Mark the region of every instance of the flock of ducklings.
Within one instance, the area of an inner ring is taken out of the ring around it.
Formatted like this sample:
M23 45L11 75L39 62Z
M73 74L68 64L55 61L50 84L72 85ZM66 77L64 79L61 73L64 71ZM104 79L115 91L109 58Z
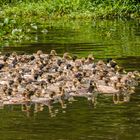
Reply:
M76 56L72 56L68 53L64 53L62 57L58 56L55 50L51 50L50 54L45 54L40 50L35 53L31 55L19 55L15 52L11 53L13 54L8 53L0 56L0 102L2 105L9 104L23 104L28 102L39 103L50 106L49 105L55 102L59 102L63 108L65 107L64 100L74 101L74 97L85 97L89 100L94 104L96 104L98 94L104 94L113 95L113 99L114 103L124 102L128 102L132 93L134 93L135 87L139 82L140 74L138 71L130 72L124 72L123 68L119 67L115 61L111 59L109 59L105 62L101 60L95 61L94 57L90 54L87 58L77 58Z

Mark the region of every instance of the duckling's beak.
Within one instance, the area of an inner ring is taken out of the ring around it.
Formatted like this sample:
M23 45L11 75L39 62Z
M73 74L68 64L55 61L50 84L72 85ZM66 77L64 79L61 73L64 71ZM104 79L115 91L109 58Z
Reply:
M69 55L68 54L67 59L71 59L73 58Z
M96 88L97 88L97 84L94 82L92 82L92 85Z
M67 53L63 55L64 58L69 59L71 60L72 58L69 53Z
M135 78L134 74L133 76L132 74L131 78Z
M135 90L135 87L131 87L131 90Z
M120 71L121 70L121 66L120 68L117 64L115 67L117 71ZM125 74L127 73L123 68L122 72Z
M125 75L127 73L124 69L123 72Z
M112 60L113 63L118 63L114 60Z
M115 67L117 70L117 72L120 68L117 64Z

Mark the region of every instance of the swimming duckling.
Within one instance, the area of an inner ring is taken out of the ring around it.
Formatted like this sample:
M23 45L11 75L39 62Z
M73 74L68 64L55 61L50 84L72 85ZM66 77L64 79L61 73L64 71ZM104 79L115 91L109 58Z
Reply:
M110 59L107 63L101 60L94 62L94 58L93 55L88 55L87 59L83 58L71 57L68 53L64 53L63 57L57 56L56 50L52 50L49 54L45 54L41 51L37 51L37 53L32 55L18 55L14 52L12 55L4 57L0 56L0 64L4 64L3 65L0 71L0 76L1 80L0 82L3 93L2 95L3 100L6 97L12 98L11 100L15 101L19 99L18 95L23 95L24 99L29 101L33 101L33 97L35 96L34 101L43 102L44 104L50 100L51 102L51 97L49 97L49 93L56 93L52 96L52 100L58 100L60 96L60 103L63 108L63 98L66 94L63 93L68 93L71 97L75 96L86 97L90 97L96 93L100 92L102 94L106 93L120 96L121 95L125 95L126 91L130 94L135 90L132 88L136 86L135 81L138 81L139 77L140 77L138 72L128 72L127 74L122 71L120 67L117 69L117 64L114 60Z
M93 64L94 60L94 58L92 54L89 54L85 62L85 64Z
M117 66L117 62L112 59L113 58L108 58L107 61L107 66L109 67L112 66L110 67L115 68Z
M135 81L138 82L140 82L140 72L136 71L133 72L133 73L135 77Z
M69 53L68 54L67 52L63 54L63 59L66 60L72 60L72 58Z
M55 56L57 56L57 54L55 50L51 50L50 55Z

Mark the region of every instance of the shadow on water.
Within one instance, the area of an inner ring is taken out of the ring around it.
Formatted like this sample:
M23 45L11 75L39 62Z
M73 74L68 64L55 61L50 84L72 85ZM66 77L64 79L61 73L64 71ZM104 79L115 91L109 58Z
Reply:
M0 123L1 121L0 130L0 139L3 140L50 140L120 140L140 140L140 115L139 111L140 105L140 88L137 86L136 93L132 95L131 100L129 103L118 104L118 105L113 104L111 97L107 97L101 96L98 99L98 103L95 109L85 98L76 99L79 100L71 103L67 103L67 108L62 109L59 104L54 104L53 109L57 115L52 118L46 106L40 111L34 111L35 105L31 105L30 111L21 111L21 105L7 106L0 110ZM20 45L15 45L13 44L9 47L2 47L1 49L2 53L15 51L19 52L31 53L36 52L39 48L45 52L49 52L51 49L55 49L61 56L66 51L72 54L77 54L79 57L84 56L92 52L97 59L103 58L104 59L110 57L115 58L118 63L128 71L133 70L140 70L140 34L139 21L119 21L71 21L67 22L63 21L51 21L47 23L47 28L48 32L44 34L40 32L32 34L32 38L31 42L24 42ZM39 28L42 30L43 26Z

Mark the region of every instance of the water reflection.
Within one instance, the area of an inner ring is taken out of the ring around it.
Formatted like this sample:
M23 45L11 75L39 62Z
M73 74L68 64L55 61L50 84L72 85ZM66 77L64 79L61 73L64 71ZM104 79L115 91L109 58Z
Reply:
M35 116L39 113L42 112L42 111L47 109L49 111L46 111L50 114L47 114L51 117L56 117L56 116L59 111L61 106L61 110L63 110L62 113L66 113L67 104L72 104L74 102L79 101L77 100L73 99L68 101L67 102L66 104L66 100L64 105L63 103L63 107L61 103L57 103L55 102L51 104L47 104L47 106L45 102L44 104L42 103L35 103L29 102L22 104L16 104L4 105L3 103L0 109L4 109L8 106L10 107L10 111L14 111L14 107L17 106L19 107L19 111L25 112L23 113L27 115L26 116L30 118L31 116L31 118ZM54 104L57 104L58 105L57 109ZM92 103L90 102L89 102L90 104ZM95 103L94 106L95 108Z
M133 139L135 140L139 139L139 110L139 103L140 99L139 94L140 89L138 88L135 94L131 96L131 102L123 104L118 104L116 105L112 104L112 100L110 96L102 96L102 95L98 97L98 103L95 108L84 98L76 98L77 101L70 103L66 102L68 108L64 109L61 108L60 104L53 104L53 109L57 117L50 117L48 110L45 105L43 111L39 111L38 113L34 113L35 104L31 104L32 109L30 113L30 117L28 118L23 116L26 116L26 112L20 113L21 106L17 105L11 106L5 106L5 110L0 110L1 117L1 127L0 127L2 135L1 136L2 139L9 139L13 138L17 140L20 138L24 139L39 140L44 139L42 138L49 139L63 139L74 140L79 139L77 140L84 139L102 139L100 140L109 139L125 139L129 140ZM36 105L40 107L41 109L40 105Z
M66 113L68 109L67 107L72 106L77 102L80 100L80 97L75 97L77 98L69 98L69 100L61 101L63 102L63 106L60 101L59 103L55 101L50 104L42 103L38 103L28 102L21 104L16 104L4 105L3 103L0 109L7 109L5 108L10 107L10 111L14 112L15 108L17 110L16 106L17 108L18 106L18 110L20 114L20 111L24 113L28 118L32 118L37 116L40 113L47 110L48 114L48 116L52 117L56 117L58 113L63 112L61 113ZM128 95L125 97L123 97L123 94L118 100L118 96L113 94L111 95L99 95L98 98L94 98L94 101L87 99L89 98L84 98L82 97L81 99L84 100L87 102L87 106L85 107L89 108L89 107L94 110L96 108L97 110L100 105L102 98L105 100L111 100L112 97L113 99L114 104L118 105L122 104L127 103L131 100L130 95Z
M38 38L38 40L37 41L31 40L29 42L25 41L22 42L22 44L18 44L16 45L11 43L9 46L3 47L1 49L2 52L13 51L23 51L30 54L37 51L39 49L48 52L52 49L54 49L60 54L62 54L67 51L68 52L77 54L80 56L84 56L88 54L92 51L94 55L98 58L112 57L114 58L130 56L139 56L140 51L140 47L139 24L139 20L134 20L136 21L130 20L131 21L117 20L112 20L114 21L108 20L92 20L87 20L86 22L81 20L71 20L69 21L60 20L56 21L48 21L45 26L46 27L48 31L46 35L41 32L43 27L38 28L38 30L36 34L29 35L33 38Z

